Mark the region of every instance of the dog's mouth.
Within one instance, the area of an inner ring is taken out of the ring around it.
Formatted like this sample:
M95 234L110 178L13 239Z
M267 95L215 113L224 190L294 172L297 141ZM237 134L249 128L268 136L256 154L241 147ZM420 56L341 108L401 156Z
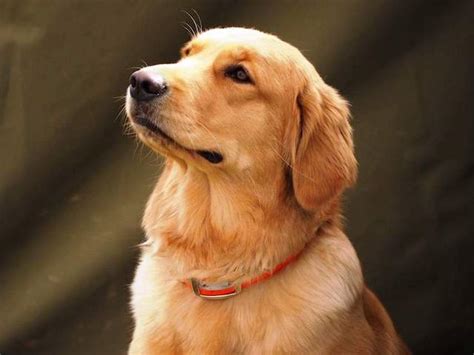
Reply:
M196 153L203 158L209 162L213 164L217 164L223 161L223 156L219 152L204 150L195 150L187 148L182 145L175 140L166 133L159 127L153 121L147 117L142 115L132 117L132 121L138 125L146 128L150 132L177 147L190 153L191 154Z
M141 126L146 128L150 131L158 135L175 144L179 145L177 142L168 135L161 129L151 120L148 117L144 116L135 116L137 117L132 117L133 122Z

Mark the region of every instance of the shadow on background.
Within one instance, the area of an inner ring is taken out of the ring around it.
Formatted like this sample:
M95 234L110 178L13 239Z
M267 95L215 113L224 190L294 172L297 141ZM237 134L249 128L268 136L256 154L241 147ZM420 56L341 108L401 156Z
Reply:
M360 164L359 185L347 195L347 229L364 266L367 283L383 300L400 332L416 354L471 353L474 349L474 307L472 303L473 257L473 112L473 2L396 1L370 2L343 1L113 1L67 1L3 0L0 4L0 350L1 354L124 354L133 328L128 310L128 287L139 252L135 246L142 238L140 219L146 199L160 171L160 160L123 133L123 118L119 113L128 79L134 67L177 60L179 47L189 38L179 22L191 20L180 10L197 10L206 28L234 25L252 27L273 33L301 49L328 83L338 88L352 103L357 154Z

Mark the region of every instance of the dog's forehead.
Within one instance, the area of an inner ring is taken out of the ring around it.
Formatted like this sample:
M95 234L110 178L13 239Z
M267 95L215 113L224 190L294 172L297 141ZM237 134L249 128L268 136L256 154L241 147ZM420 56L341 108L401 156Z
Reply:
M198 47L205 48L213 47L214 48L225 47L229 45L238 46L244 48L250 49L256 52L263 54L269 53L282 46L287 47L289 45L281 40L276 36L252 29L233 27L231 28L217 28L205 31L192 40L191 44Z
M224 42L233 42L237 41L248 42L269 40L276 37L272 35L253 29L234 27L230 27L228 28L216 28L208 30L200 34L198 38L205 40Z

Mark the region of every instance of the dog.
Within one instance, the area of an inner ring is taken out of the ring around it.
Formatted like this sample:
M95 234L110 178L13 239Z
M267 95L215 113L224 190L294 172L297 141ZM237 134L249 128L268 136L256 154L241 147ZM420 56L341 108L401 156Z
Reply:
M147 204L143 220L146 237L133 283L131 304L135 326L128 354L405 354L410 352L398 335L388 314L378 299L365 285L358 257L343 230L341 219L341 196L343 191L354 184L357 176L348 103L331 87L324 82L312 65L298 49L274 36L253 29L237 28L216 28L197 34L181 49L181 59L175 63L144 67L132 74L126 97L126 112L131 126L140 140L165 158L163 170Z

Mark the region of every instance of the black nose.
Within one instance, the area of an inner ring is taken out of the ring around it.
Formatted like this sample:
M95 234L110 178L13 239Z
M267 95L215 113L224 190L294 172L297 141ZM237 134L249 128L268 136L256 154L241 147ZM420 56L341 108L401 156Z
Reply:
M168 88L165 80L160 74L154 73L149 72L144 70L138 70L131 75L130 80L130 95L134 98L139 101L148 101L161 96L165 94Z

